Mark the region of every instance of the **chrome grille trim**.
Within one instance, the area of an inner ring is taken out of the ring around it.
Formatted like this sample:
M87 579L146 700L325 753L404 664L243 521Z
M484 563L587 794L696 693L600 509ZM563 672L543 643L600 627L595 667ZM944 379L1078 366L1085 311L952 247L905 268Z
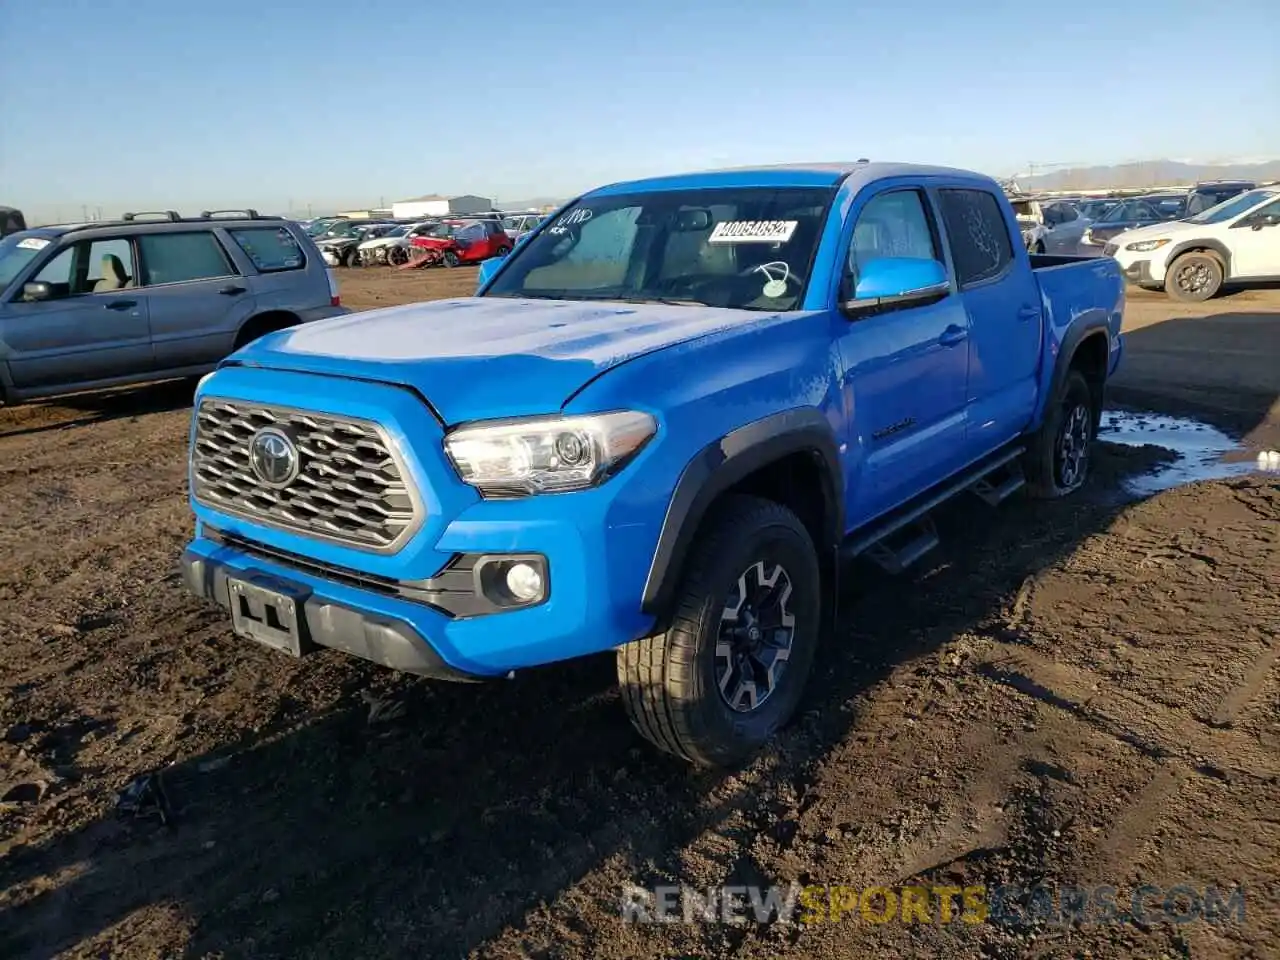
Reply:
M365 551L384 554L396 552L419 530L425 517L425 508L401 454L384 429L370 420L228 398L205 396L196 411L191 450L190 482L195 501L210 509L275 528ZM271 425L287 428L295 438L301 459L300 475L284 489L272 488L259 480L250 467L248 441L259 428Z

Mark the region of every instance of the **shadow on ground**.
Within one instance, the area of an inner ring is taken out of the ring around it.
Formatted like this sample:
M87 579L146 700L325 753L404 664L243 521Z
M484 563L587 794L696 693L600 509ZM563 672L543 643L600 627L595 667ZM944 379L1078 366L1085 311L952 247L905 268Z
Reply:
M120 419L178 410L192 405L195 381L191 379L180 379L127 389L79 394L8 408L5 425L0 426L0 438L27 436Z
M629 728L614 688L611 658L591 658L486 686L456 686L396 679L404 716L384 724L369 724L365 706L352 696L350 706L285 729L262 729L255 741L184 760L162 772L174 816L171 827L105 818L38 848L16 848L1 867L0 955L40 958L65 950L87 955L147 953L246 956L458 956L482 944L610 858L620 858L637 884L681 875L681 847L779 784L803 797L825 755L857 728L865 693L903 665L927 656L958 633L991 630L1025 578L1070 553L1079 541L1108 527L1121 510L1107 488L1117 476L1148 466L1158 453L1103 447L1092 487L1068 501L1039 503L1018 498L994 511L966 498L938 516L944 546L908 578L891 579L863 567L851 571L839 630L820 655L805 714L749 770L728 775L697 770L650 750ZM739 882L768 882L746 855L730 872ZM140 919L144 907L165 907L164 921Z
M1271 417L1280 421L1280 408L1273 411L1280 389L1280 312L1228 312L1204 316L1176 317L1124 332L1126 347L1122 366L1108 388L1108 398L1128 406L1158 408L1163 412L1195 417L1240 436L1251 433ZM1187 369L1195 370L1195 376L1186 376Z

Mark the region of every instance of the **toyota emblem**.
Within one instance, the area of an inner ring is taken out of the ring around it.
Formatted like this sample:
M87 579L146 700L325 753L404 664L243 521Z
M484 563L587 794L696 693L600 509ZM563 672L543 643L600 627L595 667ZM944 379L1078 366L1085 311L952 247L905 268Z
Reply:
M287 487L297 476L301 467L298 448L292 438L284 431L275 427L264 427L256 432L249 441L249 453L250 465L255 476L265 484L278 488Z

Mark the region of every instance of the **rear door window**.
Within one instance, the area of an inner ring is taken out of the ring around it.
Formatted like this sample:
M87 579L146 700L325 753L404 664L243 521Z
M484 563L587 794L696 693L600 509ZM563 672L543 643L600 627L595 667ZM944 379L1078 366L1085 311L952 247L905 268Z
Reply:
M146 284L150 286L187 282L233 276L237 272L213 234L207 231L195 231L187 233L164 233L142 234L137 239Z
M259 272L268 273L301 269L306 264L302 249L288 229L284 227L254 227L228 230L231 236Z
M1001 207L995 196L986 191L974 189L947 188L939 190L939 200L958 281L962 289L998 277L1009 267L1013 259L1013 248Z

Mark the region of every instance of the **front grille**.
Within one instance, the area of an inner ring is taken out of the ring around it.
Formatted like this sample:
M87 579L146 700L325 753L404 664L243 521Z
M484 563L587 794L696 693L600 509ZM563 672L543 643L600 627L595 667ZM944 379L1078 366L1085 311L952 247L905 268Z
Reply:
M1104 247L1104 256L1113 256L1118 250L1118 245L1113 243L1107 243Z
M218 398L204 398L197 412L192 454L192 490L197 501L220 512L362 549L386 553L398 548L412 534L421 520L421 508L410 487L407 472L381 428L369 421ZM296 476L283 487L272 486L259 477L250 464L250 440L263 427L277 427L294 441L300 462Z

